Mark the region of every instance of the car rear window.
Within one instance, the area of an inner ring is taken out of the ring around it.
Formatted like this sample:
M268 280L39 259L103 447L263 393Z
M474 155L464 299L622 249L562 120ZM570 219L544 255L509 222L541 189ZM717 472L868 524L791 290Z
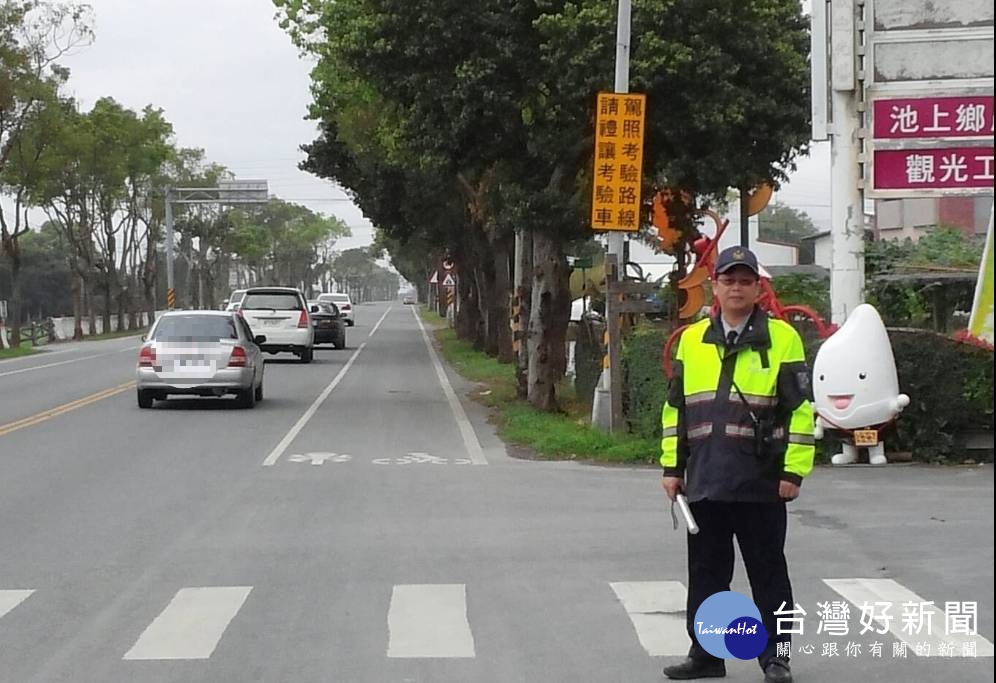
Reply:
M342 294L324 294L320 296L320 301L329 301L338 303L342 303L349 302L349 296Z
M163 317L156 327L153 338L157 341L181 341L185 342L216 341L223 339L238 339L238 333L232 318L221 316L197 315L178 315Z
M247 293L242 302L241 308L244 310L257 310L261 309L270 310L302 310L301 302L299 297L292 293Z

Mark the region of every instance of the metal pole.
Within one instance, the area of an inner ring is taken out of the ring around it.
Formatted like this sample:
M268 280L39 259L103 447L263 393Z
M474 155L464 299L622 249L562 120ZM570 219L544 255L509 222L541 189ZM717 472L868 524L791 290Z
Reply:
M172 200L170 190L167 186L164 199L165 211L165 220L167 287L167 309L172 310L175 305L174 274L174 231L173 218L171 204Z
M631 21L631 0L618 0L615 76L614 89L616 93L629 93L629 72ZM616 392L621 391L621 384L613 382L611 369L621 367L620 359L614 357L620 345L615 343L615 339L610 337L608 347L609 367L602 372L602 389L610 393L610 400L615 398L612 394L615 383ZM622 231L613 231L608 234L607 251L609 255L615 255L619 265L615 275L624 271L625 265L623 258L625 235ZM619 327L609 323L608 327L610 336L614 336ZM620 426L613 424L610 416L609 423L609 431L614 431ZM605 273L611 273L608 268Z

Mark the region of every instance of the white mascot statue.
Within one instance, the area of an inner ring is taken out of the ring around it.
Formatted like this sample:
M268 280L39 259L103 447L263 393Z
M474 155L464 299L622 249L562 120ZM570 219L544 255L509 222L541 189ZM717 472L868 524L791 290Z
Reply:
M813 387L816 418L815 437L821 439L825 430L834 432L841 437L843 452L831 457L834 465L852 464L858 460L858 447L867 447L870 465L883 465L887 462L880 434L910 402L910 397L899 392L898 378L893 352L885 326L875 308L868 304L862 304L855 308L842 327L825 341L817 353L813 368Z

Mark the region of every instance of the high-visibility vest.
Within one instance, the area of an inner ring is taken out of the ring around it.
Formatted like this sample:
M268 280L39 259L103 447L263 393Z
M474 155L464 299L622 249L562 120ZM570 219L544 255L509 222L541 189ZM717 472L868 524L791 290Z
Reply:
M799 484L812 470L815 452L810 380L801 338L789 324L756 310L735 344L728 348L719 318L701 320L686 329L679 340L671 385L662 412L661 462L665 475L684 476L689 500L776 501L779 479ZM762 443L757 439L759 422L767 439Z

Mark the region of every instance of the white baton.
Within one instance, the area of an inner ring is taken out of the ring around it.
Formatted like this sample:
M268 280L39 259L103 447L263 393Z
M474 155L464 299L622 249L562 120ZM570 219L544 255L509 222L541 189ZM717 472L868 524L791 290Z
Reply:
M687 528L688 533L693 535L698 533L699 529L688 503L686 496L680 493L676 497L676 501L683 517Z

